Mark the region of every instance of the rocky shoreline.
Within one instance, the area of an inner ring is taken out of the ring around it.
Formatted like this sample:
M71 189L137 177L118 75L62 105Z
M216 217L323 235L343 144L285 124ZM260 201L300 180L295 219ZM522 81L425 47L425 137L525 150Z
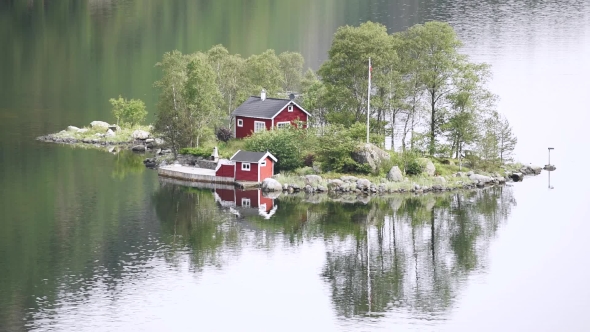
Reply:
M524 166L517 172L508 172L506 176L495 175L491 176L477 174L471 171L466 173L460 172L453 175L455 181L451 182L440 176L431 178L433 185L420 185L407 178L399 182L383 181L379 183L373 183L367 179L349 175L343 176L338 179L324 179L318 175L312 175L300 176L306 185L284 182L280 174L272 178L267 179L262 182L261 187L264 192L280 192L291 194L302 192L309 194L321 194L325 193L367 195L379 195L399 193L413 193L418 194L432 192L440 192L464 189L478 189L498 185L503 185L510 182L522 182L525 176L533 176L541 173L542 168L535 166Z

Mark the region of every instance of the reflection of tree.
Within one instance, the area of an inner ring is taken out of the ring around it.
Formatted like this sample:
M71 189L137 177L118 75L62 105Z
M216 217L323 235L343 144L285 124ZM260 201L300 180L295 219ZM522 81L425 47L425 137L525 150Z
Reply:
M401 204L392 201L398 198L375 200L389 203L382 204L377 213L371 209L365 214L366 227L359 227L363 234L351 232L348 236L326 236L327 257L323 275L331 286L333 300L339 314L346 317L384 312L394 307L407 308L426 315L443 312L448 309L461 286L468 275L483 268L489 240L493 237L500 223L505 220L515 202L508 188L492 188L482 191L406 198ZM370 255L367 251L367 233L369 240ZM368 206L375 206L379 202L371 202ZM391 207L384 210L385 204Z
M145 166L143 163L143 155L136 154L130 151L122 151L116 155L112 173L112 177L120 180L124 179L127 175L135 173L141 173L145 171Z
M166 250L167 259L171 262L175 262L179 258L178 254L189 250L193 268L200 269L206 265L221 266L226 258L223 256L233 253L240 246L240 236L239 229L235 223L230 222L232 215L218 209L211 190L187 188L169 184L162 184L160 188L153 196L153 201L157 215L161 222L164 236L163 241L169 244L171 250Z

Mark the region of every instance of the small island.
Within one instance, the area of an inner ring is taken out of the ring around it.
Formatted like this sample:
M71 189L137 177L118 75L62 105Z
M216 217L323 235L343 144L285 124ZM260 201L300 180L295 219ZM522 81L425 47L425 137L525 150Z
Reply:
M495 111L497 96L485 88L491 74L487 64L471 62L466 55L460 53L461 42L450 25L440 22L430 22L390 35L382 24L366 22L357 27L345 26L337 30L326 60L317 71L310 69L304 72L304 60L300 53L267 51L244 58L218 45L203 53L183 54L179 51L167 52L156 66L162 70L162 78L153 85L161 91L153 125L141 126L148 112L141 100L110 99L115 125L98 120L83 128L70 127L58 133L40 137L44 141L105 149L112 153L124 148L147 154L144 165L155 169L180 165L206 170L216 176L224 161L231 165L237 152L268 153L274 158L271 174L246 177L266 191L374 194L439 191L477 188L522 180L525 175L540 174L541 167L513 163L512 156L517 140L506 118ZM238 165L234 163L234 175L222 177L235 180ZM240 171L250 171L250 163L241 167Z

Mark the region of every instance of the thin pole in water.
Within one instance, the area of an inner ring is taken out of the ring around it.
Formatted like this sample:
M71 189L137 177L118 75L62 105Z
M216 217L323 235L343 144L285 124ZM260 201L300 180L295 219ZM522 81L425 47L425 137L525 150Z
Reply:
M367 144L370 143L369 132L369 128L370 110L370 104L371 84L371 73L372 69L371 64L371 60L369 57L369 66L368 85L368 92L367 117Z

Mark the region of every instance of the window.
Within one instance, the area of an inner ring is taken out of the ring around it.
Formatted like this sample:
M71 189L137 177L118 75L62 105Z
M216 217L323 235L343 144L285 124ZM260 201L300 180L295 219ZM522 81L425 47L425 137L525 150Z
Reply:
M288 112L293 112L293 105L289 105L288 108Z
M282 128L286 128L290 127L291 123L289 122L277 122L277 128L282 129Z
M251 202L249 198L242 198L241 201L241 206L244 207L249 207L251 206Z
M241 166L241 170L246 171L250 171L251 167L250 168L250 163L242 163Z
M255 121L254 130L254 132L258 132L266 130L266 127L265 122L257 121Z
M243 127L243 119L238 119L237 122L237 126L239 127Z
M261 162L260 165L261 167L265 167L266 165L266 160L265 160Z

